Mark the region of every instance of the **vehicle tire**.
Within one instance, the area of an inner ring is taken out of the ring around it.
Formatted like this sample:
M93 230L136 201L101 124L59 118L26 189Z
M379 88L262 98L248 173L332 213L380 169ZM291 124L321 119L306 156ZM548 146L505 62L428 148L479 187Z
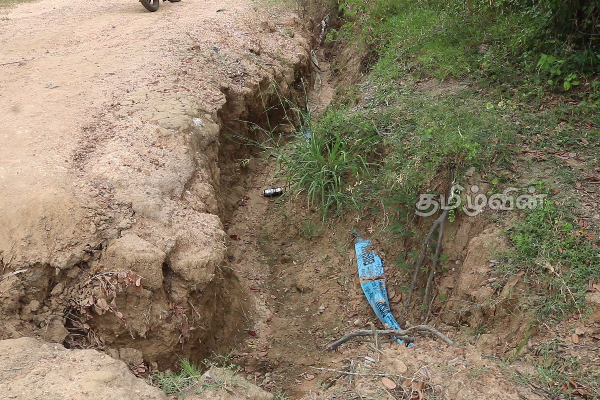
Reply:
M153 12L158 10L160 4L160 0L140 0L141 4L149 11Z

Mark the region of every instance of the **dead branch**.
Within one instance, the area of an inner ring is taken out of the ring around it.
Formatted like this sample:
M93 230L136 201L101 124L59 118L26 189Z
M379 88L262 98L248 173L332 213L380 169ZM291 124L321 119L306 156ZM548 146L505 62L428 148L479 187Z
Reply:
M374 373L367 373L355 372L345 371L328 368L317 367L309 366L309 368L310 368L321 371L329 372L333 372L344 375L359 376L382 376L386 377L390 376L397 377L405 379L412 379L405 376L397 374Z
M412 293L414 292L417 282L420 269L425 257L427 249L435 231L445 220L448 214L449 210L444 210L440 216L433 224L424 242L420 256L414 271L412 279L410 288L408 292L408 297L404 305L401 317L401 321L405 322L407 311L412 299Z
M407 300L405 301L400 321L405 324L407 311L412 299L412 293L414 292L417 282L419 273L427 252L427 250L432 239L434 233L439 227L439 232L438 241L432 267L428 279L426 293L424 300L428 310L428 318L430 313L430 305L427 297L431 295L431 288L440 251L445 221L449 213L450 208L446 207L445 208L440 216L433 224L424 242L420 256L414 271L409 291ZM454 182L455 176L455 172L453 169L451 175L451 182ZM452 198L454 194L451 188L448 194L448 199Z
M15 64L20 64L33 59L33 56L32 58L9 62L1 63L0 66L3 66Z
M437 245L435 254L433 259L432 266L430 270L427 282L426 287L424 298L424 303L425 307L423 310L427 309L427 314L424 320L425 323L427 323L431 315L431 298L433 282L434 277L441 250L441 247L445 222L444 218L439 225L439 231Z
M9 278L7 277L13 276L18 274L23 273L27 271L27 269L22 269L20 270L19 270L0 276L0 281L4 281L2 280Z
M409 343L413 343L415 339L411 336L407 336L414 332L428 332L436 336L449 345L454 345L454 342L445 335L429 325L418 325L402 330L377 330L377 335L393 335L397 338ZM328 350L332 350L353 338L361 336L373 336L373 330L357 330L348 334L325 347Z

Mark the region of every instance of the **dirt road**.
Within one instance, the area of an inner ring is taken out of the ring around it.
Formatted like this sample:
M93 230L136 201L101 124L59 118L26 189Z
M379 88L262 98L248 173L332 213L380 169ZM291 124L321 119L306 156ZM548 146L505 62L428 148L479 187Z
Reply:
M173 358L172 346L199 350L217 346L224 329L240 329L225 317L235 318L235 300L220 302L208 297L227 288L235 291L219 267L225 254L223 227L218 216L238 195L229 188L240 170L222 145L221 129L245 135L248 122L262 112L261 96L272 81L290 85L306 70L309 48L298 17L292 13L241 0L164 2L156 13L147 12L136 0L94 2L75 0L44 0L1 10L0 25L0 237L0 310L3 316L0 338L40 335L59 343L76 330L84 336L98 338L108 347L124 347L134 338L145 359L169 362L163 355ZM106 314L89 321L64 319L65 308L80 316L112 297L88 277L129 269L143 277L141 293L120 293ZM202 302L193 313L176 305Z

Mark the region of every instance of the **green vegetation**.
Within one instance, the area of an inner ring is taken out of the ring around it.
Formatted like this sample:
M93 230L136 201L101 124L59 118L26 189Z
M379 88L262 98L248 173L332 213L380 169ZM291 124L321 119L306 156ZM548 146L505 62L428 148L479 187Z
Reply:
M181 359L181 368L180 372L175 374L168 372L160 372L152 376L151 383L152 384L158 387L168 395L174 395L178 396L184 394L193 387L197 386L202 374L199 368L186 359Z
M452 182L452 172L457 173L454 182L465 185L464 173L473 166L495 193L541 179L547 181L544 191L549 194L545 207L526 212L514 211L513 219L502 222L512 226L508 236L514 246L507 268L511 271L527 271L536 284L531 286L539 316L559 316L580 308L588 280L600 277L597 226L588 226L585 235L577 222L582 216L572 189L599 167L595 145L600 138L600 35L600 10L596 2L587 0L565 3L554 0L534 2L528 0L472 1L344 0L337 3L341 23L326 36L330 46L356 45L360 50L364 75L361 81L338 90L337 100L315 122L305 115L296 139L276 151L281 171L293 193L306 195L308 203L321 209L323 217L350 208L376 211L381 205L394 212L389 232L419 241L422 234L415 224L414 206L420 193L445 194ZM399 258L398 265L414 266L416 251ZM563 160L577 158L580 169ZM451 223L463 213L457 209L452 215Z
M536 387L541 387L553 398L573 398L573 395L581 395L585 398L598 398L600 394L600 369L589 355L575 357L567 354L562 348L562 343L558 340L551 340L540 345L536 350L534 355L537 375L533 376L512 372L514 380L521 383L535 383ZM582 369L582 364L587 366ZM574 384L578 387L573 388Z
M357 205L357 196L353 193L356 186L360 186L360 180L369 178L371 170L369 160L375 157L379 140L375 127L371 121L358 113L349 113L344 110L331 110L326 115L299 134L300 138L292 142L286 150L279 153L278 159L282 175L297 193L306 192L309 203L319 205L325 216L330 209L338 212L346 205ZM357 187L356 192L361 191L362 187Z
M537 295L531 299L535 308L542 317L562 316L574 307L581 310L589 279L600 279L600 251L591 241L589 235L572 213L573 207L563 203L559 208L554 202L545 202L544 206L528 212L524 219L516 223L508 233L516 251L508 258L508 268L514 270L526 270L533 287L538 287Z
M178 397L191 393L200 393L207 388L222 385L224 383L202 381L202 371L207 370L213 366L221 368L230 369L235 372L240 368L230 362L230 353L223 355L215 355L211 358L203 361L203 369L193 364L187 359L180 359L180 369L178 373L166 372L159 372L152 375L149 383L160 388L164 392L168 395Z

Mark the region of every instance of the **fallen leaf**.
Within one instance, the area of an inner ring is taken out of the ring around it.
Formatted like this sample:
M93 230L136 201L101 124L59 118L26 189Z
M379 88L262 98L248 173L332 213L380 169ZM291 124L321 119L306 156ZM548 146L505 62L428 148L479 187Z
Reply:
M589 144L589 140L588 142L585 138L579 138L579 139L584 145L588 145Z
M108 305L107 301L103 298L99 298L96 302L96 306L103 310L107 310L108 309Z
M579 336L576 334L572 334L571 336L571 340L573 344L578 344L579 342Z
M573 387L575 390L578 386L578 385L573 379L569 378L568 379L569 382Z
M314 380L315 379L315 375L310 374L306 374L305 376L305 380L310 381Z
M395 382L390 379L386 377L382 377L381 381L384 387L385 387L390 390L392 390L396 388L397 386Z
M267 351L261 351L263 352L258 352L257 355L262 358L266 357L268 353Z
M579 335L584 335L585 331L581 328L576 328L575 330L575 334L581 336Z

